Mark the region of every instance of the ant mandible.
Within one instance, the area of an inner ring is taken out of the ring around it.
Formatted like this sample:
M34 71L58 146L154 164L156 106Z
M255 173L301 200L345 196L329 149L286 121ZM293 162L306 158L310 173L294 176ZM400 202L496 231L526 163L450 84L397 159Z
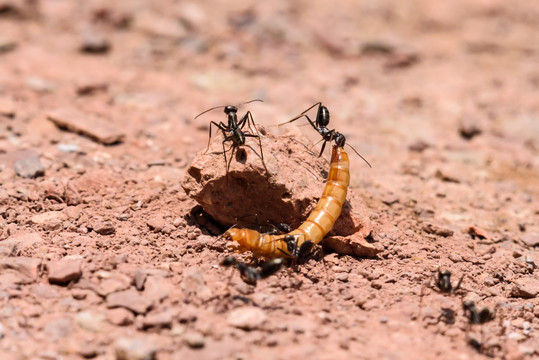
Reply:
M328 127L330 120L330 114L328 108L320 102L317 102L297 116L290 120L278 125L280 126L297 120L304 116L308 120L311 125L322 137L323 144L319 156L321 156L325 148L327 142L335 141L335 144L340 147L344 147L346 140L345 136L342 133L338 132L334 129L330 130ZM306 113L312 109L318 105L316 119L314 123ZM354 151L368 166L372 168L371 164L362 156L357 151L355 148L348 144Z
M264 161L263 151L260 138L261 138L251 113L249 110L238 122L238 110L237 106L231 105L226 106L219 106L211 108L201 113L195 117L195 119L212 110L219 108L224 107L224 113L227 115L228 125L224 124L222 121L218 123L214 121L210 121L208 145L205 154L208 152L211 138L212 126L216 127L223 132L224 139L222 143L226 167L226 175L228 176L229 167L235 151L239 146L248 146L262 161L266 174L269 174L268 170ZM260 153L259 155L256 150L246 143L246 138L249 137L258 138ZM232 142L232 152L228 161L226 152L231 149L225 150L225 143L230 141ZM252 134L244 132L243 129L247 123ZM263 102L262 100L257 99L242 103L246 104L257 101Z

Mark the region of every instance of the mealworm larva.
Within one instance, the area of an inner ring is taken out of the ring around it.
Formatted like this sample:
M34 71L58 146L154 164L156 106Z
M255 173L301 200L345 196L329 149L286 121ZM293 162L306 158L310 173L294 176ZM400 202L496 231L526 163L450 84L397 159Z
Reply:
M336 220L339 216L346 198L348 186L350 182L349 161L348 155L342 146L334 145L333 147L328 178L322 194L317 205L305 222L301 224L298 228L284 235L278 235L262 234L256 230L235 228L230 229L225 232L224 237L228 240L238 242L240 251L249 250L258 255L268 257L290 255L287 249L287 243L283 239L286 235L293 235L298 241L297 246L300 247L302 243L310 240L317 245L332 228Z

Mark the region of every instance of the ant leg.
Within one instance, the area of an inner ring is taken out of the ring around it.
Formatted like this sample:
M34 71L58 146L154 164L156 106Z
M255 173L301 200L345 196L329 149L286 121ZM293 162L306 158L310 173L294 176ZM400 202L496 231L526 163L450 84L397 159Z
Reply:
M307 119L313 128L322 135L320 132L320 127L318 125L318 118L317 120L313 122L309 117L308 115L301 115L303 116Z
M246 111L248 112L239 120L238 125L238 127L241 131L245 126L247 124L250 130L253 134L260 135L258 131L253 131L253 127L251 125L251 121L255 129L256 130L256 125L254 122L252 115L250 111Z
M256 131L256 135L261 136L263 136L259 131L257 127L251 112L249 110L246 115L247 116L248 114L249 118L247 119L247 123L249 124L249 121L250 122ZM252 131L251 125L249 125L248 125L251 131Z
M246 146L247 146L252 149L254 153L261 158L261 159L267 175L269 175L269 172L267 168L264 160L262 147L261 143L260 136L251 134L245 134L246 137L253 137L258 138L259 146L259 147L261 151L261 155L258 154L251 146L246 144Z
M465 274L463 274L459 280L457 284L452 290L453 293L455 293L460 287L463 280L465 276Z
M230 141L232 138L230 135L229 137L225 137L225 138L222 142L224 158L225 158L225 164L227 164L227 159L225 147L225 143L226 141ZM228 165L226 168L226 176L228 179Z
M212 121L210 122L209 131L209 136L207 148L204 154L206 154L209 149L210 142L211 138L211 133L212 125L214 125L219 129L224 132L227 131L226 125L222 122L221 121L218 125L216 122Z
M228 160L226 172L227 179L228 177L228 176L230 165L234 155L235 150L236 152L237 146L233 146L231 154L229 159Z
M312 121L305 115L309 110L310 110L316 106L320 106L323 104L320 102L318 102L316 103L307 109L297 116L290 120L286 122L282 123L277 126L279 126L290 123L299 119L304 116L306 116L313 125ZM315 125L312 126L316 129Z
M318 157L322 157L320 156L322 155L325 148L327 142L328 142L326 139L323 144L320 152L318 156Z

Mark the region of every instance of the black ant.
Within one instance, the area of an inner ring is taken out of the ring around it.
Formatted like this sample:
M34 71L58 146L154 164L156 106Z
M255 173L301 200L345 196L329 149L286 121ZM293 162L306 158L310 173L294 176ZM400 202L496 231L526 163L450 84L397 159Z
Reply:
M447 270L442 270L438 269L436 278L434 276L434 281L437 288L441 293L455 294L460 288L464 277L464 273L460 278L456 286L453 286L451 282L451 272ZM424 288L430 286L430 280L425 282L421 288L420 294L420 298L419 307L422 307L424 292ZM446 317L449 312L443 309L442 310L442 317ZM438 322L441 321L439 317Z
M261 136L256 127L254 120L250 111L248 111L239 121L237 116L238 108L233 105L228 105L224 107L224 112L227 116L228 122L228 126L222 122L217 123L214 121L210 121L208 145L205 154L209 149L211 135L212 125L216 126L223 133L224 139L222 142L224 158L225 157L226 171L227 177L230 163L237 148L241 146L246 146L252 149L255 154L261 159L267 175L268 171L264 159L261 141ZM250 145L246 144L246 137L252 137L258 139L260 150L260 155ZM232 152L228 161L225 148L225 142L228 142L231 141ZM222 107L224 106L219 106L208 109L196 116L195 119L209 111ZM243 132L243 128L247 124L252 134ZM246 104L256 101L262 102L262 100L256 99L243 103Z
M473 301L465 301L463 304L464 313L467 315L470 324L483 324L492 320L495 318L496 312L495 310L491 310L486 307L480 310L477 309Z
M284 223L279 223L274 226L276 228L269 234L286 234L279 240L285 242L287 247L287 253L280 249L278 249L286 255L288 255L297 260L305 257L309 254L314 246L314 242L310 240L304 241L299 247L297 236L305 236L301 234L293 235L289 234L292 230L288 224Z
M435 284L439 290L443 293L447 293L454 294L460 287L464 277L464 273L460 278L456 286L454 288L451 282L451 272L448 270L442 270L438 269L437 277L435 279Z
M446 308L442 307L440 315L438 316L434 322L428 323L427 322L427 327L430 325L435 325L439 323L442 321L446 324L451 325L455 323L456 319L456 314L454 310L450 308ZM429 318L431 318L430 315Z
M308 120L311 125L322 137L323 144L319 156L321 156L325 148L327 142L335 141L335 144L340 147L344 147L346 140L345 136L334 129L331 130L327 128L330 120L330 114L328 109L321 102L317 102L299 115L288 121L279 125L283 125L297 120L304 116ZM316 106L318 106L316 120L313 122L306 113ZM355 148L348 144L360 158L364 160L367 165L372 168L371 164L362 156L357 151Z
M256 285L257 281L261 279L266 278L276 273L282 266L284 262L284 258L279 258L273 259L268 261L258 268L255 267L243 262L238 261L234 256L226 256L221 262L221 266L235 266L239 270L241 278L248 284Z
M311 251L315 245L313 241L311 240L304 241L301 245L298 246L298 241L296 237L299 235L286 234L281 240L286 243L288 253L284 254L291 256L295 260L302 259L306 257ZM280 248L279 250L284 253Z

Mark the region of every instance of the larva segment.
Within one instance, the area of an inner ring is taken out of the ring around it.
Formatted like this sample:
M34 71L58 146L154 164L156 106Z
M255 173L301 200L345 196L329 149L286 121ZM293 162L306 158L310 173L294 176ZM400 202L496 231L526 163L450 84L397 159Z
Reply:
M257 255L268 257L284 256L288 254L287 245L282 239L287 235L294 235L298 241L298 247L304 242L310 240L318 244L332 228L336 220L339 216L346 198L348 186L350 182L349 161L348 155L342 147L334 146L333 148L329 172L327 182L317 205L306 220L298 228L285 235L274 235L262 234L255 230L234 228L227 231L224 235L228 240L234 241L239 244L238 251L250 250Z

